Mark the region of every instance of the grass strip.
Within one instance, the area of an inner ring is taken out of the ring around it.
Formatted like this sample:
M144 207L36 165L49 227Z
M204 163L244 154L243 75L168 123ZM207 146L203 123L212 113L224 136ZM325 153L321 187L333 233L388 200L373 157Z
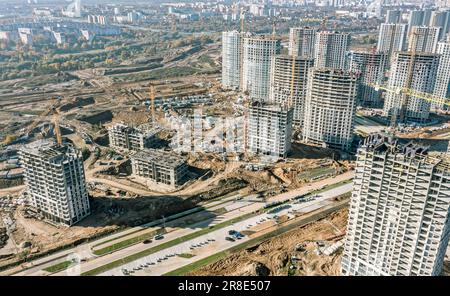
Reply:
M114 261L86 272L82 273L83 276L90 276L97 275L112 269L136 260L162 250L169 248L173 246L192 239L203 235L221 228L223 228L248 218L255 215L255 213L251 213L235 218L201 230L192 233L187 235L167 242L126 257L119 260Z
M142 242L147 239L151 239L154 236L160 234L164 234L167 232L163 229L160 229L134 237L121 241L117 243L97 250L93 250L93 254L100 256L108 254L119 250L139 243Z
M196 255L188 253L187 253L183 253L181 254L177 254L178 257L184 258L188 258L188 259L193 257Z
M145 230L145 228L156 226L162 223L162 219L161 219L148 223L139 227L142 227L118 237L113 238L102 242L93 246L92 248L95 248L104 244L120 239L138 232ZM194 213L200 212L205 210L205 208L201 207L196 207L191 209L190 209L180 213L167 217L165 221L166 223L182 217L190 215Z
M67 269L74 263L71 261L64 261L59 263L58 263L54 265L48 267L42 270L49 272L50 273L54 273L62 271Z
M299 227L303 227L311 223L324 218L331 213L339 210L343 208L348 205L348 201L347 201L340 204L321 213L305 218L302 222L296 223L291 224L277 229L273 231L260 236L228 249L204 258L200 260L187 265L162 275L169 276L181 276L207 265L218 261L230 255L235 252L251 247L255 246L270 238L274 237Z
M81 274L85 276L90 276L97 275L112 269L136 260L154 253L159 251L173 246L183 242L197 237L227 226L231 225L255 215L255 213L250 213L221 223L198 231L162 244L126 257L109 263L86 272ZM345 180L329 186L326 186L320 190L315 191L309 194L315 194L335 188L347 183L352 182L352 180ZM260 213L264 211L259 211Z

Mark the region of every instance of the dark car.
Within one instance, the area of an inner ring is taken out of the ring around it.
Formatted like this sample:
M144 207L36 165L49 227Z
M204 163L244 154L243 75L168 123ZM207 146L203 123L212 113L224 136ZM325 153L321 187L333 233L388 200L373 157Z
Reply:
M152 240L150 239L146 239L142 242L145 244L148 244L152 242Z
M229 233L227 234L232 235L234 235L238 232L235 230L231 230L227 232Z
M225 240L232 242L236 241L235 240L234 238L230 237L225 237Z

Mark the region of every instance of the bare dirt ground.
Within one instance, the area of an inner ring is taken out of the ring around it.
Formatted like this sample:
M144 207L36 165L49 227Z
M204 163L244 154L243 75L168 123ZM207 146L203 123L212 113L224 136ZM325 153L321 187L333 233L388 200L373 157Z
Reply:
M293 256L299 259L295 265L296 269L290 274L301 275L339 275L340 267L341 251L330 256L322 255L317 255L314 251L316 247L315 241L322 240L332 242L334 237L341 234L341 232L346 226L348 211L345 209L337 212L324 219L286 233L265 241L256 247L251 247L231 255L223 259L192 272L188 275L287 275L289 271L289 266L294 264L292 260ZM297 252L295 247L301 244L305 244L306 252Z

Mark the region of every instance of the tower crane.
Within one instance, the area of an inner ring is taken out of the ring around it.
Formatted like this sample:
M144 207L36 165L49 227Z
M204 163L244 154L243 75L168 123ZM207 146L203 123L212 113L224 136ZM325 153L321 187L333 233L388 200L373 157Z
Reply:
M150 84L150 91L151 109L152 123L154 124L156 120L155 115L155 94L156 96L155 86L152 84Z
M294 88L295 73L296 69L295 65L296 61L296 56L294 55L292 55L292 62L291 73L290 90L290 96L288 102L288 108L290 108L293 106Z
M321 30L324 31L326 30L326 26L328 21L328 17L326 16L322 19L321 26Z
M55 111L57 107L58 108L61 102L62 98L60 97L57 97L53 98L51 103L43 112L39 114L36 118L26 129L24 133L24 135L28 136L31 131L35 128L36 128L38 124L42 121L43 118L51 114L54 109Z
M57 108L53 108L53 116L54 132L56 137L57 143L58 146L62 146L62 137L60 127L60 114Z
M383 90L389 92L399 95L405 95L411 97L411 96L427 101L431 103L437 103L442 104L448 106L450 106L450 98L446 98L433 95L433 94L421 92L414 90L410 88L403 87L391 88L389 87L376 84L372 84L371 86L377 91L379 90Z
M397 113L397 108L395 108L393 113L391 117L391 121L390 124L391 128L395 129L398 121L402 123L404 122L410 97L409 92L401 92L400 107L400 111L399 109ZM410 89L412 83L414 71L414 67L416 58L416 47L418 38L412 38L418 35L416 32L412 32L410 38L414 42L410 46L411 51L410 63L409 61L408 72L405 87L406 89Z
M241 7L240 14L240 32L243 33L244 33L245 17L245 11L243 7Z
M60 127L60 114L58 108L60 106L61 102L63 99L60 97L56 97L52 99L52 104L45 110L40 114L38 116L34 122L26 129L25 134L26 135L28 135L42 120L45 117L52 114L53 116L52 120L54 127L54 131L56 138L57 143L60 147L62 144L62 137Z

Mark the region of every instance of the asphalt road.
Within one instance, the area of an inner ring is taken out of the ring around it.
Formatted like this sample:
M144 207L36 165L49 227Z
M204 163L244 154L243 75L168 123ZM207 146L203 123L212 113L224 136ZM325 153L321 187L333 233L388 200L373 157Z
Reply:
M352 184L347 184L319 194L316 199L308 202L296 203L289 203L290 207L273 214L264 213L236 223L231 226L225 227L160 251L155 253L101 274L103 276L118 276L123 275L122 269L132 270L136 268L135 275L161 275L189 264L217 253L228 249L236 245L251 240L248 236L234 242L224 240L228 236L228 231L233 230L241 231L248 230L264 221L274 219L274 215L287 215L293 217L292 211L303 213L309 213L319 209L326 209L333 206L336 202L332 199L337 196L351 191ZM185 254L188 253L196 254L191 258L180 257L173 254ZM156 264L145 268L140 268L140 266L152 262ZM191 246L202 245L191 250ZM165 238L164 241L169 241L169 238ZM162 259L160 263L156 261Z
M257 210L263 207L265 203L257 202L246 202L244 206L243 201L235 201L232 203L241 203L242 207L232 208L227 208L228 212L207 220L191 225L187 228L179 229L167 229L171 232L165 235L164 241L157 241L148 245L142 243L99 257L94 256L91 251L92 247L102 242L123 236L125 234L150 227L155 225L151 223L107 236L101 239L97 240L38 259L24 264L20 267L1 272L0 275L5 275L13 273L17 275L49 275L42 269L56 264L62 262L75 255L79 258L88 258L87 262L82 262L79 266L79 272L85 272L131 255L165 242L169 240L184 236L202 228L229 220ZM353 172L349 172L338 176L309 184L298 189L269 198L268 202L288 200L298 195L301 195L321 188L326 185L337 183L344 180L350 180L353 176ZM68 274L64 271L56 274L59 275L66 275ZM27 270L19 271L24 268ZM332 192L337 191L334 188ZM344 186L352 186L348 184Z

